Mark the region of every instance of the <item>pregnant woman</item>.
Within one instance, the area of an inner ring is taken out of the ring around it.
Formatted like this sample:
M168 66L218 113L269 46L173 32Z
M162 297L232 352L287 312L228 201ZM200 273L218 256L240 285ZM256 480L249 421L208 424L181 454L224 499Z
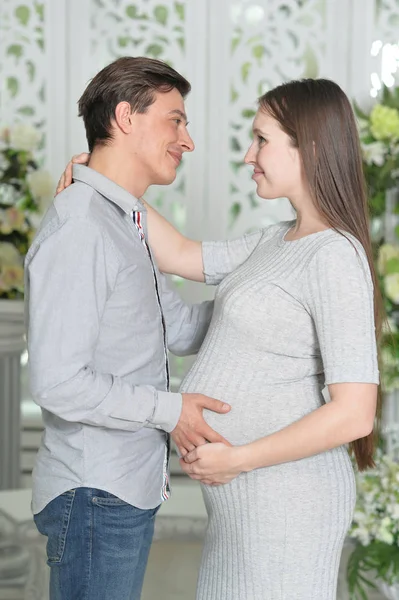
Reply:
M324 79L287 83L261 96L253 128L254 138L244 161L253 167L258 196L267 199L287 196L296 211L296 221L271 226L235 241L198 244L182 237L149 209L150 241L162 270L199 280L218 285L213 319L201 351L182 384L182 392L198 392L226 401L233 407L229 415L208 414L207 422L233 444L232 448L219 444L208 444L191 451L182 462L185 471L205 484L202 488L209 518L197 591L197 600L335 600L341 550L355 504L355 486L352 466L345 445L351 443L360 469L372 466L373 430L379 383L375 322L377 290L368 231L367 204L356 124L348 99L337 85ZM321 390L327 385L331 401L325 402Z
M182 392L197 392L226 401L233 408L227 416L209 412L206 421L233 445L208 444L191 449L180 462L191 478L200 480L209 517L198 584L197 600L335 600L341 548L352 517L355 500L354 474L346 446L350 444L360 470L373 465L374 426L379 381L376 339L381 328L380 297L373 265L367 215L367 203L358 135L349 99L335 83L325 80L302 80L281 85L261 96L253 127L253 140L244 161L252 167L259 197L266 199L287 197L296 211L296 220L274 225L231 242L195 242L182 236L154 210L148 207L149 241L161 270L192 279L218 285L212 322L197 359L182 384ZM326 401L321 391L326 385L330 394Z

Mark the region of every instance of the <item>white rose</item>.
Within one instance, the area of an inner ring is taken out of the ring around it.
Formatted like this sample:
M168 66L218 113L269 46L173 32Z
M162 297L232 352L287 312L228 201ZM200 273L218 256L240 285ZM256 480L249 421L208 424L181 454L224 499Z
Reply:
M367 144L362 144L362 151L364 160L368 164L375 164L378 166L382 166L385 161L386 147L384 143L378 141Z
M371 541L371 537L368 531L363 527L359 527L353 532L353 536L357 538L360 542L361 544L365 546L369 545L370 541Z
M50 174L46 171L42 170L37 170L29 173L27 177L27 181L31 192L34 198L37 200L44 202L52 197L54 192L54 186L53 181Z
M16 189L13 185L6 183L0 183L0 203L7 205L15 205L18 201L22 195Z
M10 266L20 265L22 261L21 255L15 247L11 243L5 242L0 242L0 264Z
M399 304L399 273L395 273L386 276L384 281L386 294L390 300L396 304Z
M394 541L394 538L392 534L386 528L382 527L378 530L377 535L378 536L376 536L378 540L385 543L389 545L392 545Z
M9 135L9 143L12 148L16 150L32 151L32 150L36 149L38 145L41 138L40 132L31 125L22 123L18 123L10 130Z
M354 513L354 520L360 522L360 521L365 519L365 513L361 510L356 509Z

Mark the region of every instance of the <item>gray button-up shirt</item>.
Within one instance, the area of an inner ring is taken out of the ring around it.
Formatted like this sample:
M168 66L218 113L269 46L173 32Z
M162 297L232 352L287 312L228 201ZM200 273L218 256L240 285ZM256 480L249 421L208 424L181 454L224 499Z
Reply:
M140 234L146 235L146 212L142 203L112 181L88 167L74 166L74 184L58 195L44 218L26 259L26 313L31 389L34 400L42 407L45 430L33 473L33 512L38 513L54 498L68 489L85 486L103 489L140 508L152 508L168 497L168 463L169 433L177 425L181 411L182 399L180 394L168 391L167 349L180 356L197 352L208 328L214 303L188 306L168 287L164 276L159 273Z

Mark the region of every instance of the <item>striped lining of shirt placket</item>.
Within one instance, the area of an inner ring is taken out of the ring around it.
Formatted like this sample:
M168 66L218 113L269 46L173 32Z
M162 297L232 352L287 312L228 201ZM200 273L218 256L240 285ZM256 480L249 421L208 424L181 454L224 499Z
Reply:
M170 384L169 365L166 340L166 325L161 303L158 283L155 268L150 250L146 240L141 218L141 212L132 210L131 217L136 228L139 234L140 239L144 246L150 261L153 275L157 300L161 316L161 320L163 332L163 339L165 362L165 366L167 387L167 391L169 391ZM163 483L161 493L162 500L167 500L170 496L170 489L168 471L168 467L170 452L170 439L168 434L165 451L165 456L163 468Z

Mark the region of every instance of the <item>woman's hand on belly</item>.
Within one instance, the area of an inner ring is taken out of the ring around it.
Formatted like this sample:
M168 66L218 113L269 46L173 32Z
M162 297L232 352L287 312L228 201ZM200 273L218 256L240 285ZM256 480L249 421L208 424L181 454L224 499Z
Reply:
M193 479L200 480L203 484L210 485L219 485L228 483L238 476L241 472L245 470L243 466L243 447L239 446L228 446L222 443L210 443L198 447L194 450L188 453L184 458L180 459L180 464L184 472L188 474Z

